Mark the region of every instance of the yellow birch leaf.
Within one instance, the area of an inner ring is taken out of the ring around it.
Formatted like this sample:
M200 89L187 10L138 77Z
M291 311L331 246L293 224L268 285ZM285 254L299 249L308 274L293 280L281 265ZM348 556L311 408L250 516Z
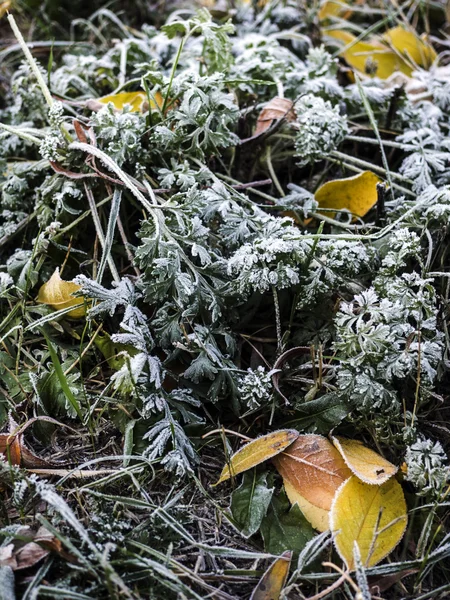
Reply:
M397 26L387 31L382 37L383 41L397 50L401 55L405 56L407 62L412 60L415 65L428 69L437 58L437 54L433 47L425 40L418 36L416 32Z
M81 298L74 297L71 295L82 287L73 282L62 280L59 273L59 268L57 268L50 279L40 287L38 294L37 302L48 305L56 310L60 310L78 305L84 300ZM65 315L71 318L76 319L83 317L86 311L84 306L79 306Z
M133 112L145 112L148 108L148 101L146 93L142 92L123 92L116 94L95 99L96 102L106 105L111 102L117 110L122 110L126 104L130 105ZM157 107L162 107L163 103L163 98L159 91L155 93L155 101L151 100L150 105L151 110Z
M307 500L297 492L295 488L286 480L284 484L285 491L288 498L292 505L297 504L305 517L314 528L321 532L327 531L329 528L329 511L316 506Z
M277 559L271 565L264 574L253 592L250 600L279 600L282 591L287 579L292 557L292 551L286 551Z
M273 461L277 469L283 478L285 484L289 483L301 496L314 505L325 510L329 510L336 492L339 487L352 473L345 463L342 457L327 438L314 434L299 435L296 440L287 450L275 457Z
M393 477L380 486L370 485L359 480L356 476L352 476L340 488L336 494L330 512L330 528L335 535L334 540L336 549L350 570L355 569L353 551L355 542L359 545L363 565L369 567L378 563L392 551L402 538L407 524L407 512L405 498L400 484Z
M278 430L249 442L231 457L230 462L223 469L219 479L215 486L227 480L231 477L248 470L253 467L275 456L284 450L294 442L300 434L294 430Z
M412 74L412 68L410 64L401 57L398 53L379 41L375 40L370 42L364 41L359 41L352 44L348 49L341 51L340 55L343 57L350 67L368 76L386 79L391 76L394 72L399 71L409 76ZM326 30L326 35L341 42L344 47L356 40L355 35L343 30Z
M365 171L354 176L330 181L322 185L315 193L315 198L321 208L341 210L345 209L354 215L363 218L376 203L378 197L376 184L382 181L379 177L370 171ZM328 211L326 214L331 215Z
M361 441L348 439L340 437L332 437L333 443L344 459L347 465L354 474L365 483L379 485L383 484L397 472L397 467L385 459L376 452L364 446Z

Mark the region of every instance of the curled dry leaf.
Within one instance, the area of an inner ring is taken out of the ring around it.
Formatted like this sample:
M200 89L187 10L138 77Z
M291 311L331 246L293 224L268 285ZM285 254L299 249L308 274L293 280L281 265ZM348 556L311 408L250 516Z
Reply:
M355 542L359 545L363 565L369 567L378 563L392 551L402 538L407 525L407 512L405 499L400 485L393 477L380 486L366 484L353 475L340 488L336 494L330 512L330 528L335 535L334 540L337 551L350 569L354 569L354 560L353 551Z
M276 121L278 121L283 118L290 122L294 121L296 117L293 107L293 102L287 98L275 97L263 108L258 118L255 131L254 132L254 136L258 136L268 129Z
M16 533L22 537L27 537L31 540L24 543L23 540L17 539L12 543L0 548L0 566L7 566L16 571L32 567L48 555L52 551L61 552L61 542L50 532L43 525L34 535L29 527L24 526Z
M334 446L336 447L344 459L347 465L356 476L365 483L379 485L383 484L397 472L397 467L372 450L364 446L361 441L348 439L339 437L332 438Z
M285 551L279 558L275 560L262 577L252 594L250 600L279 600L282 591L287 579L292 557L292 551Z
M62 280L57 267L50 280L43 284L39 290L37 300L38 303L46 304L57 310L65 309L74 306L78 307L67 313L67 316L73 319L77 319L83 317L86 311L85 306L79 306L83 298L75 298L72 294L80 289L79 285L73 282Z
M249 442L231 457L229 464L224 467L216 485L225 481L231 477L243 472L273 457L282 452L298 438L299 434L296 430L278 430Z
M285 479L284 484L285 491L288 498L292 505L297 504L304 516L314 528L321 532L327 531L329 528L329 511L316 506L301 496L295 488Z
M323 436L312 434L299 435L295 442L284 452L273 459L274 464L286 483L290 484L300 495L313 505L326 511L330 510L333 499L337 489L352 474L341 455L331 443Z
M364 217L377 202L378 197L377 186L382 180L371 171L365 171L354 176L330 181L322 185L315 193L315 198L319 205L319 209L332 209L341 210L345 209L357 217Z

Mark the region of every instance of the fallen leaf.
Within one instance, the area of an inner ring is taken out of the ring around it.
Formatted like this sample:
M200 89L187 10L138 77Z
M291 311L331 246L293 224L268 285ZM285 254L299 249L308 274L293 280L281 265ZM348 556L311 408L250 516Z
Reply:
M426 40L421 37L413 30L408 30L401 26L397 26L387 31L382 37L383 42L394 48L410 63L412 61L416 66L429 69L437 57L437 54L433 47Z
M290 122L294 121L296 117L293 107L293 102L287 98L275 97L265 105L258 117L256 127L254 132L254 136L258 136L265 131L270 128L273 123L283 118Z
M285 491L288 498L292 505L297 504L304 516L315 529L321 532L329 530L329 511L314 505L299 494L295 488L285 479L284 484Z
M325 2L322 2L318 15L320 21L331 18L336 17L348 18L351 14L350 6L344 2L339 0L325 0Z
M99 109L94 104L106 105L111 102L118 111L123 110L126 104L130 105L132 112L146 112L149 108L148 99L146 93L137 91L139 92L123 92L90 100L87 105L90 108L94 110ZM160 92L156 92L150 102L150 110L163 107L164 100Z
M340 437L333 437L332 440L334 445L338 450L344 459L347 465L356 476L365 483L379 485L383 484L397 472L397 467L372 450L364 446L361 441L348 439Z
M0 548L0 566L8 566L14 571L30 568L45 558L51 551L62 552L61 542L42 525L34 535L29 526L24 526L16 533L17 539L12 543ZM23 537L29 537L29 541L24 542Z
M250 600L279 600L282 591L285 585L289 572L292 556L292 551L286 551L277 559L271 565L264 574L254 590L251 596Z
M63 309L78 305L82 302L82 298L76 298L71 295L82 288L74 282L62 280L59 273L59 268L57 268L50 279L40 287L38 294L37 302L48 305L57 310ZM75 319L83 317L86 311L85 306L80 306L69 312L65 316Z
M335 535L334 540L336 549L350 570L354 568L353 548L356 541L358 545L363 565L367 567L373 566L379 562L391 552L403 537L407 522L406 503L401 486L393 477L379 487L362 482L354 474L340 488L336 494L330 512L330 528Z
M299 436L293 444L284 452L273 459L274 464L286 483L290 484L302 497L315 506L325 510L330 510L333 499L338 488L352 474L340 454L327 438L314 434L305 434Z
M225 481L231 477L248 470L253 467L275 456L287 448L300 434L294 430L278 430L249 442L231 457L229 464L224 467L216 485Z
M315 193L315 198L321 208L340 210L345 209L357 217L364 217L377 202L378 197L377 186L382 180L376 175L370 171L365 171L354 176L330 181L322 185ZM331 215L328 211L326 214Z
M25 468L48 468L55 465L37 456L30 450L25 445L23 432L26 427L37 419L30 419L25 426L19 426L11 416L9 418L9 433L0 434L0 451L12 465L21 466ZM40 417L40 420L46 420L58 424L58 422L48 417Z
M410 64L405 61L399 54L377 39L370 41L356 41L357 37L347 31L334 29L323 32L329 37L339 41L343 47L340 54L350 66L366 76L375 77L382 79L386 79L398 70L410 76L413 70ZM345 49L350 44L349 48Z

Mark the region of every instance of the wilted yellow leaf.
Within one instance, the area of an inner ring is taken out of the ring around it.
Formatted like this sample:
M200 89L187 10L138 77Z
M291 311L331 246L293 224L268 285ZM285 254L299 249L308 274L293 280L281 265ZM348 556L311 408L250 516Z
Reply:
M321 208L341 210L345 209L354 215L361 217L365 216L376 203L378 198L377 189L377 183L382 182L380 178L370 171L365 171L352 177L329 181L320 187L315 194L315 198Z
M281 592L286 582L289 571L292 555L292 551L286 551L277 559L271 565L264 574L253 592L250 600L279 600Z
M307 500L297 492L297 490L285 479L284 484L285 491L288 498L292 505L297 504L305 517L314 528L322 532L329 529L329 511L316 506Z
M337 492L330 511L330 528L335 534L334 543L339 554L350 570L354 568L354 559L353 555L354 543L358 544L363 565L369 567L378 563L392 551L402 538L407 524L406 504L402 489L399 483L393 478L379 486L370 485L359 480L356 476L351 476Z
M143 92L122 92L117 94L107 96L95 99L96 102L106 105L111 102L117 110L122 110L127 103L131 106L133 112L145 112L148 108L148 102L147 95ZM155 101L151 100L150 104L150 108L153 109L157 107L162 107L164 100L160 92L156 92L155 97Z
M72 294L80 289L80 286L74 282L62 280L59 273L59 269L57 267L50 280L43 284L39 290L37 300L38 303L47 304L56 310L60 310L78 305L84 300L72 296ZM83 317L86 311L83 305L69 312L66 316L75 319Z
M387 31L383 36L383 41L397 50L403 56L405 56L407 62L411 62L420 67L429 68L437 57L437 53L431 45L412 30L408 30L400 26L397 26Z
M306 434L298 437L294 443L284 452L275 457L273 461L277 469L282 476L285 484L289 483L300 495L315 506L329 511L336 491L345 480L352 475L340 454L327 438L313 434Z
M216 485L225 481L231 477L248 470L253 467L275 456L284 450L294 442L300 434L294 430L278 430L249 442L231 457L229 465L225 466Z
M347 465L357 477L366 483L379 485L382 484L392 477L397 471L397 467L372 450L364 446L361 441L348 439L340 437L334 437L333 443L344 459Z
M343 1L337 0L325 0L321 5L318 15L319 20L322 21L329 18L338 17L346 17L351 15L350 6Z
M410 76L413 70L410 64L403 59L398 53L376 39L373 41L360 41L353 43L356 39L355 35L343 30L326 30L326 35L341 42L343 47L352 44L347 50L343 49L340 54L352 68L362 73L372 77L378 77L381 79L386 79L396 71L400 71Z

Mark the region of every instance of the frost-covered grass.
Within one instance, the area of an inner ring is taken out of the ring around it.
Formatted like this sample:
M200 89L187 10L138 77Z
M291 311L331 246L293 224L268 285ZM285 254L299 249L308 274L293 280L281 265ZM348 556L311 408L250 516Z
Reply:
M38 42L27 59L3 16L0 30L7 39L0 52L0 424L4 432L24 431L22 457L9 451L0 464L0 598L248 598L273 555L295 549L293 567L283 598L313 598L340 577L322 561L343 565L326 534L315 534L305 520L293 518L277 472L268 463L238 480L212 488L227 458L246 440L282 427L359 439L397 465L410 512L406 537L383 564L350 575L362 596L345 580L326 596L335 599L370 598L362 583L367 576L373 598L445 598L449 592L449 356L450 78L444 30L445 2L365 2L344 18L319 19L319 3L272 0L266 2L207 3L210 11L192 2L153 10L137 2L89 7L48 1L37 16L30 1L17 5L16 21L22 34ZM323 31L331 24L362 36L407 22L420 34L428 32L439 57L431 67L386 80L351 73ZM387 185L378 187L378 202L364 217L320 208L314 194L325 181L347 177L372 169ZM25 536L22 527L44 525L55 537L51 553L25 570L11 570L7 552ZM79 284L78 303L85 301L87 315L72 320L69 308L37 302L38 291L58 267L64 280ZM253 135L259 113L275 96L291 100L296 117L276 121L258 137ZM146 93L143 110L94 102L103 96L138 91ZM251 519L238 520L232 504L248 494ZM288 526L299 528L296 540L286 534Z

